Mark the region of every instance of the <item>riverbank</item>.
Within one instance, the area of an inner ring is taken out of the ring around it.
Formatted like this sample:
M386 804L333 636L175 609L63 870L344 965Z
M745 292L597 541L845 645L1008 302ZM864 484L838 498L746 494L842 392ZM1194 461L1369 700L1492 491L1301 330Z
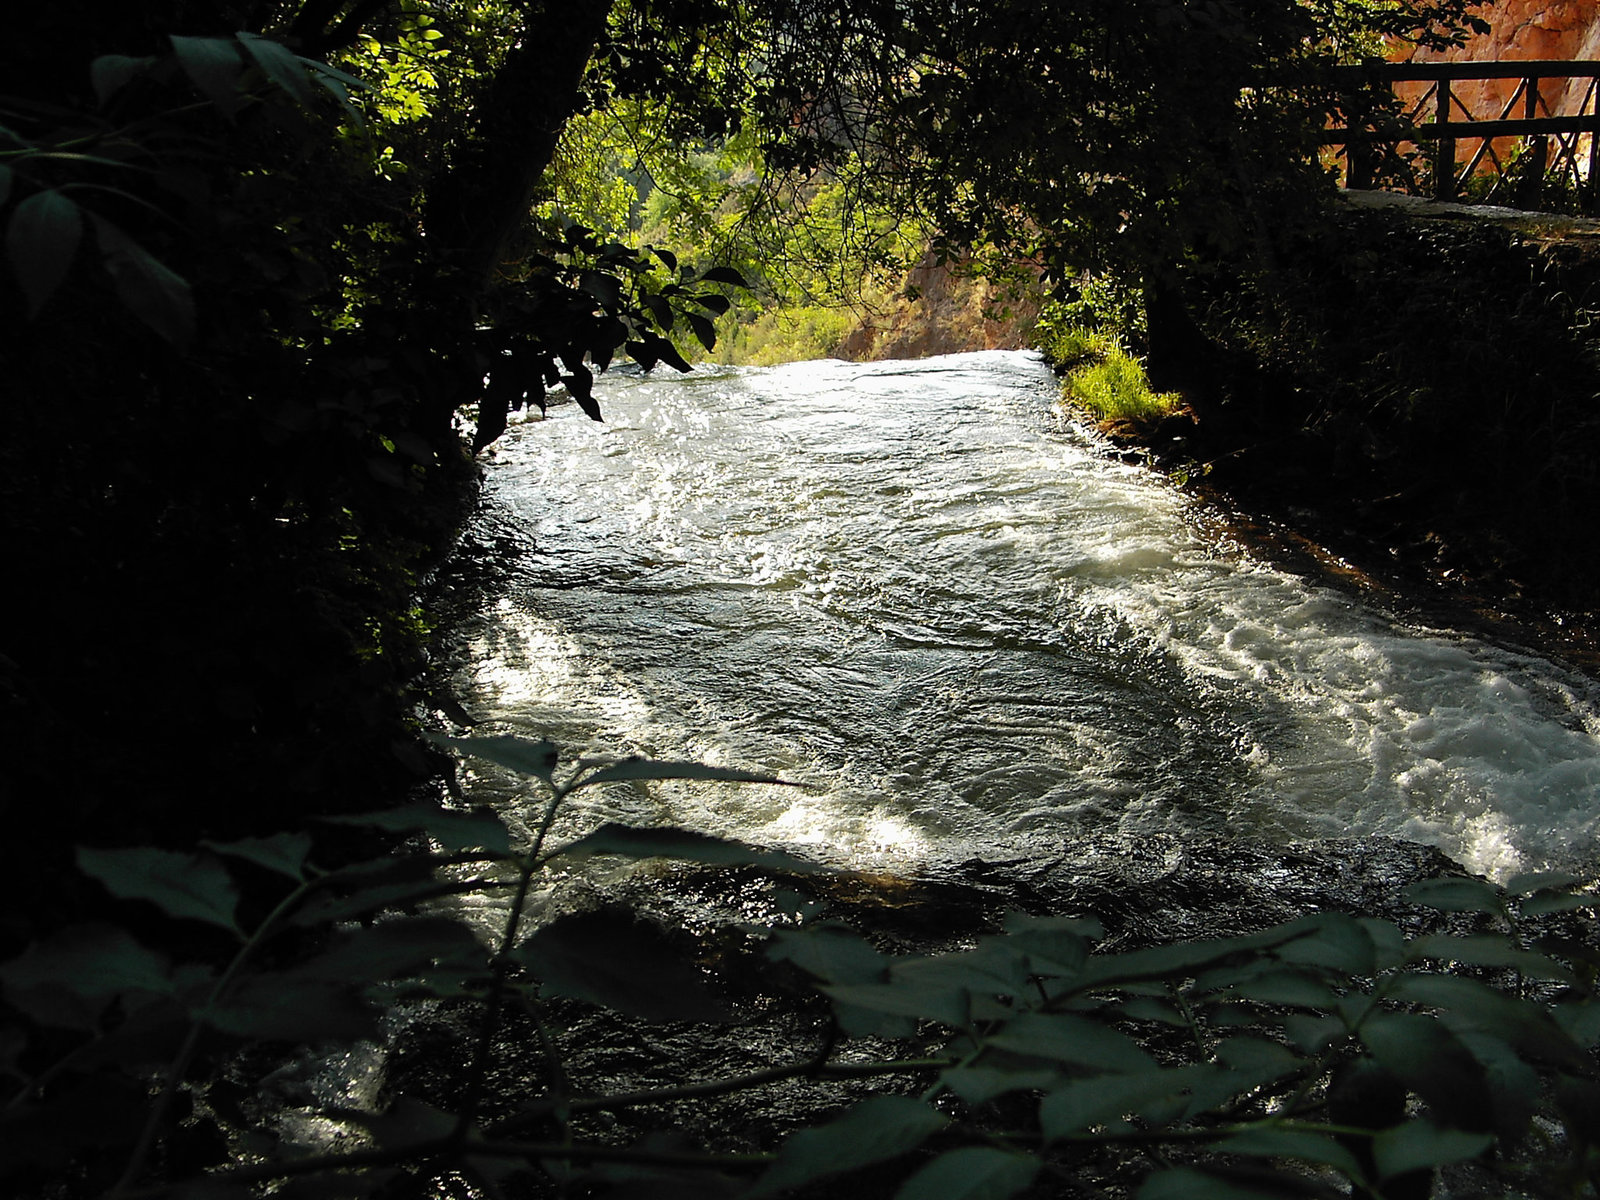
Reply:
M1600 222L1356 194L1331 215L1327 229L1296 244L1271 277L1219 274L1190 280L1182 296L1186 361L1175 364L1188 405L1182 414L1142 426L1126 421L1106 430L1115 440L1187 479L1245 536L1281 560L1426 623L1465 628L1600 672L1600 533L1591 517L1600 501L1600 413L1594 402L1600 351L1593 314L1600 310Z
M1090 1182L1114 1198L1176 1162L1190 1173L1151 1186L1183 1195L1247 1124L1270 1136L1290 1117L1342 1127L1320 1028L1338 1036L1337 1059L1405 1070L1388 1127L1429 1110L1421 1129L1506 1130L1497 1170L1511 1164L1532 1108L1501 1109L1485 1073L1546 1071L1552 1038L1574 1070L1551 1080L1553 1130L1584 1075L1592 1009L1588 992L1530 990L1523 980L1573 970L1525 949L1549 932L1588 944L1587 896L1508 894L1466 877L1425 836L1502 878L1585 854L1593 776L1592 691L1494 650L1405 630L1196 538L1184 498L1051 419L1052 380L1031 354L972 354L946 360L607 379L603 428L569 405L503 439L458 553L433 579L456 635L436 660L483 740L459 740L465 805L410 805L372 820L408 843L327 875L343 823L220 845L188 872L200 895L170 893L171 856L144 850L89 861L125 897L240 933L216 953L238 965L206 978L209 950L147 920L88 941L95 958L45 951L0 969L0 984L48 1023L61 993L140 1014L68 1070L66 1102L17 1105L34 1130L95 1126L78 1096L114 1095L143 1112L153 1070L188 1079L150 1178L236 1184L325 1170L296 1186L323 1196L361 1167L488 1174L511 1197L635 1184L654 1194L772 1195L760 1174L806 1158L832 1167L842 1134L904 1116L922 1136L802 1194L882 1195L916 1172L963 1167L1004 1137L1008 1167ZM108 1129L104 1147L22 1139L22 1195L103 1194L140 1131ZM178 1034L197 1018L213 1028L214 1057L177 1061L137 1008L153 983ZM1365 1024L1361 995L1385 1014L1420 999L1402 1023L1438 1052L1417 1070ZM1534 1047L1448 1041L1480 1014L1545 1035ZM726 773L589 758L595 751L726 764ZM1435 960L1486 966L1447 996ZM1071 1116L1072 1097L1103 1089L1118 1107ZM807 786L727 788L750 770ZM843 868L821 874L743 841ZM83 1171L78 1191L48 1189L67 1168ZM1273 1195L1299 1192L1300 1173L1270 1179ZM1137 1145L1116 1124L1131 1112L1143 1119ZM178 981L216 979L197 1001ZM1427 914L1429 889L1459 911Z
M1340 492L1335 481L1327 481L1323 499L1309 504L1302 492L1275 485L1273 480L1196 471L1195 452L1208 444L1187 413L1150 430L1118 422L1101 430L1132 461L1144 462L1182 481L1204 503L1202 520L1272 564L1345 593L1411 624L1462 632L1559 662L1600 679L1600 605L1555 602L1541 590L1541 577L1513 578L1496 569L1482 548L1463 538L1447 543L1427 532L1373 517L1349 492Z

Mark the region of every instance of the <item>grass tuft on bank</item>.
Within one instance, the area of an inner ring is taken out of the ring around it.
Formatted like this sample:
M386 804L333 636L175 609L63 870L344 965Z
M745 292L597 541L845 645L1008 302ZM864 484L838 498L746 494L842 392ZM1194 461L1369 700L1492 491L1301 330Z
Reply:
M1104 423L1153 423L1181 411L1185 404L1180 393L1154 391L1149 384L1142 362L1126 351L1114 335L1080 326L1046 328L1039 349L1058 370L1066 371L1062 385L1062 398Z

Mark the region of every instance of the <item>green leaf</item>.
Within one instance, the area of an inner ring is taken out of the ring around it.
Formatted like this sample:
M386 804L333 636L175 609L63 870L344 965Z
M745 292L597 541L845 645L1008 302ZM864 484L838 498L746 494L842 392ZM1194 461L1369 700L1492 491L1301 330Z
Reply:
M890 960L854 931L835 923L824 923L801 929L780 929L775 931L766 952L771 961L789 961L821 980L832 983L859 983L884 981Z
M1104 1024L1071 1013L1024 1013L984 1040L985 1044L1034 1058L1066 1063L1074 1066L1117 1071L1146 1071L1155 1066L1149 1056L1130 1038Z
M1432 1017L1413 1014L1380 1013L1365 1021L1357 1033L1377 1062L1449 1120L1477 1124L1489 1115L1490 1098L1487 1093L1485 1073L1480 1063L1449 1029Z
M1415 959L1432 958L1446 963L1453 962L1481 966L1514 968L1527 976L1571 983L1576 981L1573 973L1567 966L1534 951L1521 948L1507 937L1496 935L1457 936L1446 934L1434 934L1418 938L1410 944L1410 958Z
M579 286L609 311L615 311L622 305L622 284L617 278L602 272L587 269L579 274Z
M1032 974L1051 977L1072 976L1081 970L1088 959L1091 940L1103 937L1104 929L1100 922L1092 918L1036 917L1010 912L1004 920L1005 937L1010 945L1026 954Z
M641 296L641 301L659 329L663 332L668 332L674 327L675 315L669 302L660 295L647 293ZM663 347L670 346L664 339L655 338L654 349L658 356L661 354Z
M651 342L641 339L627 341L624 348L628 354L640 367L646 371L652 370L658 361L658 356Z
M684 761L654 760L641 757L631 757L601 767L574 784L574 788L600 783L621 781L676 780L697 780L773 784L787 786L798 786L770 774Z
M1580 909L1600 907L1600 895L1588 894L1578 894L1560 891L1547 891L1530 896L1520 902L1519 911L1522 916L1531 917L1556 912L1575 911Z
M36 315L62 283L71 267L82 235L83 213L75 202L59 190L48 189L34 193L16 205L6 230L6 249L13 272L24 294L30 316Z
M526 967L553 992L585 1000L649 1021L719 1021L726 1018L722 1003L706 985L698 968L655 927L634 920L631 915L600 912L562 918L538 931L511 956Z
M829 1123L793 1134L783 1143L776 1161L756 1182L748 1196L762 1196L806 1186L816 1181L897 1158L915 1149L946 1124L946 1118L926 1104L907 1097L881 1096L866 1100Z
M541 779L548 785L553 786L553 773L559 762L559 749L549 741L536 741L508 735L491 737L452 737L429 733L428 738L438 744L452 747L463 754L490 762L517 773Z
M912 1175L895 1193L895 1200L1005 1200L1030 1186L1042 1165L1037 1158L987 1147L964 1147L941 1155Z
M971 993L963 988L942 983L931 985L899 982L828 985L820 989L840 1007L839 1015L842 1025L852 1032L872 1032L873 1026L857 1021L845 1022L845 1010L855 1010L892 1017L907 1017L919 1020L932 1020L954 1029L966 1028L972 1021Z
M49 941L37 944L21 957L0 966L0 983L10 999L46 1024L58 1024L58 1019L75 1028L92 1021L95 1013L114 997L131 990L170 995L174 987L170 964L163 956L143 946L126 931L102 923L70 927L52 935ZM61 991L87 1004L87 1011L68 1011L55 1004L33 1005L23 1003L19 993L41 991Z
M350 100L350 89L376 94L377 89L347 73L313 60L302 60L306 65L314 81L337 99L356 129L365 128L366 117Z
M1094 1127L1118 1123L1130 1116L1148 1116L1161 1123L1178 1119L1188 1110L1188 1093L1198 1080L1215 1073L1197 1065L1164 1070L1151 1065L1129 1073L1098 1075L1075 1080L1049 1092L1040 1102L1039 1115L1042 1136L1050 1140L1081 1134Z
M721 866L752 865L794 873L833 873L834 869L784 852L760 849L738 841L670 827L634 827L609 822L586 836L552 851L551 856L578 858L600 855L613 855L630 858L662 857Z
M1286 1200L1293 1196L1329 1197L1335 1194L1311 1180L1279 1171L1261 1170L1246 1171L1215 1167L1205 1170L1186 1167L1155 1172L1146 1179L1137 1193L1137 1200Z
M1510 896L1520 896L1547 890L1564 890L1583 885L1585 881L1581 876L1563 872L1538 872L1519 874L1512 877L1504 884L1504 892Z
M223 843L206 840L200 844L221 855L243 859L263 868L285 875L299 883L305 880L305 862L313 846L312 837L306 832L290 833L286 832L262 838L249 838Z
M1343 1036L1347 1030L1345 1024L1339 1017L1293 1013L1282 1016L1278 1021L1291 1042L1305 1053L1316 1054L1336 1039Z
M682 355L671 342L663 340L656 348L660 361L664 362L680 372L687 373L692 371L693 367Z
M958 1066L945 1069L940 1076L940 1081L969 1105L981 1105L999 1096L1021 1091L1044 1091L1060 1085L1064 1079L1059 1071L1043 1068L1008 1066Z
M445 879L438 876L435 864L423 855L379 864L361 864L354 868L346 868L330 879L290 919L297 926L312 926L367 916L388 909L406 908L426 900L464 892L484 890L481 882Z
M317 980L301 980L281 975L259 975L242 981L221 1000L198 1011L196 1017L217 1031L248 1039L308 1043L332 1040L354 1040L375 1035L378 1023L376 1011L346 987Z
M1365 930L1374 947L1377 969L1384 970L1400 964L1405 960L1405 936L1392 922L1363 917L1358 919Z
M714 350L717 340L715 326L710 320L698 314L685 312L684 316L694 335L707 351Z
M593 420L599 422L604 421L599 405L593 396L593 373L581 364L574 367L571 375L560 376L560 380L583 412Z
M1153 1021L1184 1030L1190 1026L1190 1018L1173 1003L1160 997L1134 996L1121 1003L1118 1007L1121 1015L1127 1019Z
M1356 976L1370 975L1375 969L1376 956L1372 938L1358 920L1339 913L1317 913L1317 927L1307 934L1279 946L1274 955L1282 962L1311 965Z
M432 803L424 801L396 809L317 818L323 822L383 830L392 833L424 832L448 851L463 851L481 848L491 854L509 854L511 837L503 821L488 806L479 806L469 811L441 809Z
M110 98L137 75L147 69L155 60L149 57L132 57L114 54L97 57L90 64L91 83L99 105L104 107Z
M254 33L240 32L237 36L244 49L271 81L286 92L302 107L311 108L316 103L307 63L278 42Z
M1165 983L1222 963L1259 956L1260 951L1301 936L1316 918L1304 918L1260 933L1231 938L1184 942L1110 955L1096 955L1091 958L1076 986L1080 988L1088 986L1106 987L1148 980Z
M314 59L300 59L307 69L319 76L324 76L343 85L347 88L375 94L379 91L378 87L352 74Z
M388 909L407 909L432 899L483 890L483 883L461 883L434 878L404 883L384 883L337 896L321 894L291 917L289 922L301 926L327 925L370 915Z
M1263 1125L1227 1138L1216 1146L1219 1151L1253 1157L1296 1159L1333 1168L1352 1181L1362 1181L1363 1173L1359 1163L1350 1151L1330 1136Z
M236 43L230 39L192 37L173 35L170 39L181 67L198 88L224 115L230 117L240 109L246 98L238 86L244 68Z
M1013 997L1032 992L1025 955L1019 953L1004 939L986 939L972 950L903 958L891 965L890 977L893 982L924 989L947 988L964 990L976 998L998 996ZM1014 1014L1008 1008L999 1014L1005 1018Z
M734 268L723 266L716 266L702 273L699 277L699 282L719 283L748 288L749 285L742 274Z
M1238 1069L1212 1063L1189 1068L1195 1072L1189 1087L1188 1102L1182 1109L1162 1118L1168 1124L1215 1114L1223 1107L1265 1085L1283 1077L1287 1072L1266 1067Z
M1600 1041L1600 1004L1593 1001L1556 1004L1550 1011L1553 1019L1577 1045L1592 1050Z
M931 958L899 960L890 967L889 980L879 983L850 983L825 986L821 990L835 1001L836 1015L842 1027L855 1034L879 1033L888 1036L909 1036L909 1028L902 1028L903 1019L934 1021L955 1029L967 1029L978 1019L1007 1015L1010 1010L999 1005L993 995L1006 987L984 970L968 969L956 954Z
M1540 1074L1521 1059L1504 1040L1484 1032L1465 1030L1456 1034L1483 1067L1494 1113L1496 1129L1508 1140L1515 1140L1526 1131L1537 1109L1541 1088Z
M1478 981L1457 976L1412 974L1394 978L1387 987L1388 996L1440 1008L1443 1020L1452 1027L1476 1028L1502 1038L1531 1058L1581 1070L1584 1054L1560 1029L1541 1005L1511 997Z
M1402 894L1411 902L1444 911L1476 912L1498 914L1503 912L1503 900L1498 889L1483 880L1465 877L1452 877L1419 881L1408 886Z
M1230 994L1266 1004L1324 1010L1332 1010L1338 999L1338 992L1309 972L1281 970L1267 970L1259 973L1251 972L1226 985L1226 989ZM1208 974L1199 982L1203 988L1223 981Z
M1427 1121L1415 1119L1380 1133L1373 1139L1373 1150L1376 1167L1380 1181L1414 1170L1430 1169L1474 1158L1488 1149L1495 1139L1492 1134L1440 1128Z
M1246 1036L1235 1036L1217 1043L1215 1054L1220 1061L1237 1070L1252 1074L1262 1083L1291 1074L1303 1067L1305 1059L1283 1045L1261 1038Z
M459 921L434 917L395 918L336 937L322 953L286 973L298 980L319 980L332 983L363 985L401 978L441 960L456 960L469 967L485 967L487 957L476 937Z
M240 895L225 867L217 859L200 855L186 855L154 848L102 849L79 847L76 858L80 869L106 886L112 894L124 899L143 899L151 902L173 917L203 921L239 933L234 915Z
M195 324L195 312L189 283L110 222L95 215L93 222L102 252L104 265L124 306L170 344L181 347L193 339Z

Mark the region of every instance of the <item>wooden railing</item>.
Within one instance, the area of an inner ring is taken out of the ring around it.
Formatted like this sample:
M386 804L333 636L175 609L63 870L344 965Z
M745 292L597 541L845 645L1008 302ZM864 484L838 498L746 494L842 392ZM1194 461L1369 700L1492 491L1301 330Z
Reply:
M1548 176L1569 183L1584 212L1600 211L1600 60L1527 60L1506 62L1374 63L1338 69L1348 98L1346 128L1328 129L1323 144L1343 146L1347 187L1373 187L1375 166L1385 145L1419 144L1431 159L1431 191L1438 199L1453 200L1462 194L1469 180L1486 173L1494 182L1484 198L1522 208L1537 208ZM1361 96L1384 84L1427 83L1429 86L1412 99L1398 126L1364 120ZM1516 82L1496 117L1471 112L1452 86L1464 81ZM1517 139L1519 153L1514 187L1506 187L1510 164L1502 155L1504 139ZM1582 90L1562 85L1569 102L1556 105L1571 111L1554 112L1547 97L1558 93L1553 84L1583 83ZM1477 148L1462 164L1460 143L1477 141Z

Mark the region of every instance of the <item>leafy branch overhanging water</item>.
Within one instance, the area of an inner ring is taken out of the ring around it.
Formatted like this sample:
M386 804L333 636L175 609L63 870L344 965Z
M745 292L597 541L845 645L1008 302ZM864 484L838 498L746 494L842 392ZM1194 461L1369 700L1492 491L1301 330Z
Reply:
M223 1197L272 1181L299 1180L303 1196L392 1195L396 1179L465 1178L491 1195L546 1195L634 1181L744 1198L806 1193L868 1171L895 1180L901 1200L948 1196L959 1185L1004 1199L1053 1179L1103 1195L1168 1196L1329 1195L1336 1180L1369 1197L1427 1195L1435 1172L1468 1169L1540 1195L1581 1195L1594 1164L1600 1007L1590 926L1600 900L1569 875L1524 875L1501 888L1464 876L1413 884L1416 920L1406 926L1326 911L1250 935L1109 951L1094 918L1014 914L974 943L927 954L888 955L811 903L808 919L763 930L769 991L810 981L786 1001L818 1016L809 1044L764 1068L597 1094L570 1066L573 1013L608 1008L641 1038L661 1022L698 1025L713 1042L730 1017L730 991L689 936L614 910L568 913L529 929L531 885L583 858L654 859L761 870L800 886L837 874L803 859L688 830L604 824L561 846L547 846L552 820L591 787L666 779L783 786L768 774L675 761L584 759L564 771L552 743L476 736L440 741L533 781L543 793L531 838L522 847L492 812L415 806L343 820L408 838L404 850L322 871L320 836L297 832L211 845L193 857L151 849L79 850L80 868L119 898L157 907L165 920L80 927L0 968L6 998L35 1021L37 1046L11 1046L10 1130L5 1166L20 1178L77 1178L76 1195ZM325 1149L307 1148L265 1114L244 1129L202 1103L229 1056L303 1042L331 1048L380 1036L380 1011L407 1002L469 1005L476 1035L442 1096L390 1095L378 1107L327 1106L321 1117L343 1132ZM772 1144L723 1128L713 1144L618 1139L603 1116L742 1095L748 1116L773 1084L813 1088L844 1081L880 1081L860 1100ZM513 1010L538 1033L540 1077L516 1106L493 1094L504 1019ZM467 895L510 897L488 947L442 902ZM227 1156L183 1166L174 1146L199 1116L234 1148ZM124 1097L153 1088L139 1125L97 1122L101 1096ZM49 1041L70 1047L53 1065L23 1070ZM196 926L222 936L206 954Z

